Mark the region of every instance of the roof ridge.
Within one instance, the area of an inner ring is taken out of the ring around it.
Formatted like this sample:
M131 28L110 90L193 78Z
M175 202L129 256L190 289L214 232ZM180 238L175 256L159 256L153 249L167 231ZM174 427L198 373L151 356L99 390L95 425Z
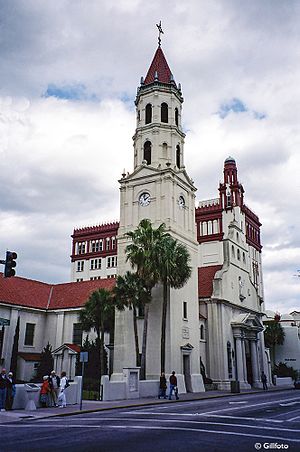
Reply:
M16 278L23 280L32 282L33 281L37 283L42 284L48 286L50 286L50 288L53 284L42 281L35 279L25 277L16 275L16 276L13 277ZM0 272L0 276L2 275L3 277L3 272Z

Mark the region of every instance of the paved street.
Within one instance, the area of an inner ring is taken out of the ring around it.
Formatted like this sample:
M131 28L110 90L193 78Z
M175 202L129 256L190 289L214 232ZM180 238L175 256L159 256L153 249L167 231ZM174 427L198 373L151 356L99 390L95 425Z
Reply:
M185 402L181 401L137 408L131 407L70 416L18 421L1 426L1 438L0 451L61 451L140 451L144 452L153 451L220 451L224 452L237 450L243 452L258 450L278 450L278 444L281 450L300 451L300 391L285 391L234 396Z

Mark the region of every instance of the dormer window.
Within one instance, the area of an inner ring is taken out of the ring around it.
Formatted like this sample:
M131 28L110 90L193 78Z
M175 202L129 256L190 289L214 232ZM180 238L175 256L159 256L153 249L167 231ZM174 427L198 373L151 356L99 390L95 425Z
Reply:
M144 159L147 163L147 165L150 165L151 163L151 143L150 141L146 141L144 144L144 152L143 161Z
M166 123L168 123L168 107L167 103L162 103L161 106L161 122Z
M147 104L146 106L145 113L145 124L148 124L152 122L152 106L151 104Z

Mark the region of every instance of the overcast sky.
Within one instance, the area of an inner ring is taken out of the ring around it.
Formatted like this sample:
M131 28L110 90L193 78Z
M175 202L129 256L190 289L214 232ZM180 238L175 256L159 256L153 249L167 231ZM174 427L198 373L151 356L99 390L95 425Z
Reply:
M231 155L237 160L239 178L245 188L245 202L259 217L262 223L263 263L266 307L282 313L300 309L300 278L295 276L300 268L300 88L300 2L296 0L153 0L149 2L138 0L0 0L0 172L1 176L0 227L0 258L4 258L6 249L18 251L17 275L49 282L65 282L70 280L71 235L74 227L92 225L119 219L119 195L118 182L124 167L130 172L133 167L132 137L135 126L134 98L141 76L145 76L157 46L157 30L155 26L161 18L163 28L162 47L177 82L181 82L184 98L183 122L186 133L185 164L198 189L197 200L217 197L225 158Z

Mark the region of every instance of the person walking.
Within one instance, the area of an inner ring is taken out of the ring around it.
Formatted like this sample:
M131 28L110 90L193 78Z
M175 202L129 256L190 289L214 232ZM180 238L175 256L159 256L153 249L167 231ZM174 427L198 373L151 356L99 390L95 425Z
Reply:
M61 408L63 408L67 406L66 397L66 390L69 385L69 384L68 380L66 376L66 372L63 371L61 374L60 385L60 390L58 398L58 403L62 404L58 406Z
M12 372L9 372L7 378L7 385L6 404L6 409L8 410L12 410L14 398L16 393L16 388L15 383Z
M49 395L51 391L50 388L48 378L49 380L49 376L48 375L43 377L43 383L41 387L40 394L40 402L43 408L45 408L49 406Z
M160 377L159 392L158 398L159 400L162 396L165 400L167 398L166 393L167 385L166 376L165 378L165 373L162 372Z
M0 411L5 411L6 398L7 390L7 380L6 369L4 368L3 367L0 376Z
M57 375L56 374L55 370L52 370L48 380L49 382L50 391L51 405L55 407L58 407L57 401L60 390L60 377Z
M267 384L267 378L263 370L261 373L261 380L263 384L263 390L267 390L268 389Z
M178 392L177 382L177 378L175 375L175 371L172 371L172 373L169 378L170 386L169 396L169 400L171 400L173 391L174 391L175 396L177 401L178 399L179 401Z

